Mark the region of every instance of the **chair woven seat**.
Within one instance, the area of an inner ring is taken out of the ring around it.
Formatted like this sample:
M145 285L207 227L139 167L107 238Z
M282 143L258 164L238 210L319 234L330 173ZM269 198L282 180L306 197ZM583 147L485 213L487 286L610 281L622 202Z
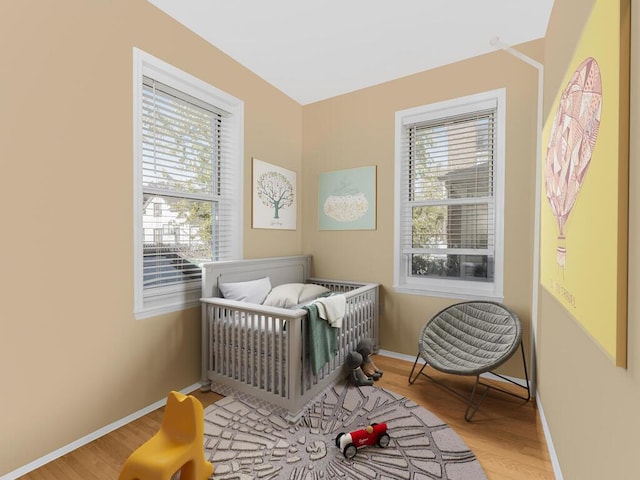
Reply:
M491 371L503 363L514 354L520 343L522 335L521 323L515 314L502 305L489 302L467 302L451 306L438 313L422 329L419 344L420 355L434 368L446 373L462 375L474 375Z

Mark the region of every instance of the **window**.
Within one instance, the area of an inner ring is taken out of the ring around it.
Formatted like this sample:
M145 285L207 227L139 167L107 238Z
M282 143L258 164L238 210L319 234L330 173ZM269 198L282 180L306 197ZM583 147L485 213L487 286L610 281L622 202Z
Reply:
M396 113L395 208L394 288L399 292L459 298L479 298L498 299L502 298L504 153L504 128L505 95L502 89L485 93L402 111Z
M240 258L241 232L243 102L139 50L134 48L134 260L135 276L134 297L136 318L144 318L199 305L201 285L201 262Z

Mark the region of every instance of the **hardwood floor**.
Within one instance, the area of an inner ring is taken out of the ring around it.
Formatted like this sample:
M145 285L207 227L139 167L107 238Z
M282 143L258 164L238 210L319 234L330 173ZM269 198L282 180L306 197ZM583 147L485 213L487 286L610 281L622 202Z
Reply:
M385 373L376 384L411 399L435 414L452 427L464 440L476 455L484 469L489 480L550 479L554 477L539 416L533 401L525 402L503 394L491 392L471 422L464 421L464 402L424 377L418 379L414 385L408 385L407 377L413 363L378 355L373 357L377 367ZM157 431L161 425L163 409L159 409L21 477L25 480L115 480L128 455ZM222 398L214 393L202 393L198 391L192 393L206 406ZM471 384L470 379L445 376L450 384L467 389ZM435 372L434 377L443 377Z
M489 480L511 480L554 479L553 470L548 452L541 422L534 401L527 402L498 392L491 391L470 423L464 420L465 403L435 383L422 376L413 385L409 385L407 378L413 363L378 355L373 358L377 367L385 373L376 384L409 398L433 413L453 428L464 440L479 460ZM474 379L441 374L429 369L429 374L457 388L471 390ZM517 387L512 387L514 392L522 394ZM505 382L498 382L499 386L504 388Z

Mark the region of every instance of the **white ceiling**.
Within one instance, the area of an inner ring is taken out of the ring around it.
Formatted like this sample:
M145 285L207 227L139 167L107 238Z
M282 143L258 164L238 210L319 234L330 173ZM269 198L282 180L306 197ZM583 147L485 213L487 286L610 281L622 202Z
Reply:
M292 98L303 105L486 53L495 49L490 42L497 36L503 44L513 45L544 37L554 0L216 0L147 0Z

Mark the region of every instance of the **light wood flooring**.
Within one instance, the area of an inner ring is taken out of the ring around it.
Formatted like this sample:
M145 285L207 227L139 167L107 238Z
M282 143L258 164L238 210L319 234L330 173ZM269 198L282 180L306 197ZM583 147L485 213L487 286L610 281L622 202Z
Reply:
M435 414L454 429L463 439L478 458L489 480L509 480L554 479L553 472L538 412L533 401L525 402L497 392L490 392L471 423L464 420L464 402L423 376L413 385L408 385L407 377L413 362L377 355L373 357L377 367L385 373L376 384L411 399ZM116 480L121 468L129 454L154 434L161 425L163 409L159 409L21 477L26 480ZM470 379L434 374L438 378L445 378L453 385L464 388L470 388ZM217 394L196 392L192 393L206 406L222 398Z

